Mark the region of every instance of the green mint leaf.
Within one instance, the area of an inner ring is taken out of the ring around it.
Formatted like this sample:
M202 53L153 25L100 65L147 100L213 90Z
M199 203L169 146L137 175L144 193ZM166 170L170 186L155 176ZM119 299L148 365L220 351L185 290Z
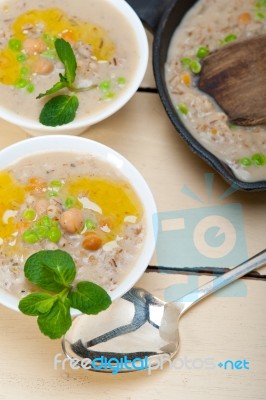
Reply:
M68 42L63 39L56 39L55 42L55 47L59 58L64 65L65 69L65 77L68 83L68 84L72 84L74 82L76 75L77 64L75 55L71 46Z
M49 89L44 93L40 93L36 98L37 99L39 99L45 96L53 94L66 87L68 85L62 81L58 82L53 86L53 87Z
M55 297L47 293L43 293L37 292L36 293L32 293L20 300L19 305L19 310L23 313L27 315L34 316L38 316L44 313L46 313L50 311L56 299Z
M65 301L58 299L53 305L49 312L45 314L39 315L37 322L40 329L42 333L52 339L57 339L62 337L67 331L70 328L72 321L70 313L70 302L67 298Z
M61 250L48 250L46 251L40 251L30 256L27 260L24 267L24 273L27 279L33 283L46 290L57 292L61 291L67 287L74 280L76 273L75 263L69 254Z
M76 287L69 295L70 302L72 307L77 309L84 313L89 314L97 314L101 311L105 310L110 306L111 302L110 296L108 294L103 288L94 283L90 282L83 281L78 283Z
M69 84L66 77L60 73L59 74L60 82L63 83L65 83L66 85L70 85Z
M53 98L46 103L42 110L40 115L39 120L43 125L50 126L54 127L63 125L73 121L75 117L79 104L78 98L75 96L61 95Z

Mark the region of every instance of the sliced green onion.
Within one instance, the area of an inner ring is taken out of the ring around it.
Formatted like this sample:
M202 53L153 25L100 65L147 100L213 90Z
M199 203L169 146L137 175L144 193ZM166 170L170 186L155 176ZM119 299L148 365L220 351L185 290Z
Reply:
M258 8L266 8L266 0L259 0L261 1L257 1L255 5L257 9Z
M13 51L20 51L22 47L22 42L18 39L15 38L11 38L8 42L8 47Z
M178 109L182 114L187 115L189 112L189 110L186 104L182 103L181 103L179 104L178 105Z
M196 55L199 59L203 59L209 55L209 49L206 47L200 47L197 52Z
M191 63L194 61L190 58L185 57L181 59L181 63L183 67L185 67L189 68L191 64Z
M15 83L15 87L19 89L25 88L28 84L29 83L27 79L23 78L18 79Z
M108 92L110 90L111 86L111 82L109 80L106 80L102 81L99 85L99 89L103 92Z
M224 38L222 42L225 43L229 43L237 39L237 36L234 34L230 34L228 35Z
M248 158L248 157L244 157L239 160L240 164L242 164L244 166L248 167L252 165L252 163L251 159Z
M200 73L201 69L202 68L200 63L197 61L192 61L192 63L190 65L190 70L195 74L196 74Z
M29 68L25 66L24 66L20 69L20 73L21 77L25 77L24 78L28 76L29 74Z
M44 216L40 218L38 222L39 222L39 224L43 226L50 227L52 226L52 222L51 218L47 215L44 215Z
M117 80L118 85L120 86L124 86L126 83L126 79L123 77L118 77Z
M87 219L85 222L85 227L86 225L87 230L94 230L96 226L95 222L91 219Z
M39 241L39 239L35 231L30 229L25 231L24 231L22 235L22 238L26 243L33 244Z
M72 208L76 203L76 199L73 197L67 197L64 202L64 208L69 209L67 208Z
M34 210L30 208L31 209L26 209L23 214L23 219L29 221L33 221L36 215L36 214L35 210Z
M35 229L35 231L40 241L41 240L48 238L49 230L49 228L45 226L37 226Z
M17 57L17 61L20 62L24 62L28 59L27 58L26 54L22 53L20 53Z
M107 93L100 99L105 100L107 100L105 101L111 100L115 97L115 93L114 92L111 92Z
M50 182L50 186L54 188L61 188L63 186L62 182L58 180L55 180Z
M258 11L256 14L256 18L259 19L265 19L266 18L265 13L261 12L263 11Z
M48 191L47 193L49 197L57 197L58 196L58 192L54 190L50 190L52 191Z
M253 164L257 166L261 166L265 165L266 161L266 159L264 155L260 153L256 153L258 154L254 154L251 158Z
M61 232L59 228L57 227L51 227L48 234L48 240L52 242L56 242L55 243L59 241L61 237Z
M33 93L35 89L35 88L34 84L30 83L29 83L26 88L26 89L28 92L29 93Z

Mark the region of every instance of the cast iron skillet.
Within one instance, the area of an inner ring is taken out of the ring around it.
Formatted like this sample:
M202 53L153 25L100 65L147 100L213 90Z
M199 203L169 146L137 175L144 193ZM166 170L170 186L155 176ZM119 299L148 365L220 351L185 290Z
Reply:
M171 121L180 135L185 141L194 153L198 155L216 170L225 180L238 189L252 191L266 190L266 181L248 182L243 182L236 178L230 168L202 146L188 131L179 118L173 106L167 90L164 72L164 67L167 57L168 48L173 34L175 30L188 10L198 1L196 0L126 0L132 7L146 26L154 33L153 58L153 68L156 82L160 97L166 111Z

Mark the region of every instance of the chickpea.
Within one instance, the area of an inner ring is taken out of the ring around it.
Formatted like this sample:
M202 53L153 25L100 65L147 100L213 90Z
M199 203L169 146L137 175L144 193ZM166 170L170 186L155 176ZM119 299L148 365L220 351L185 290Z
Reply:
M102 239L94 232L88 232L82 244L83 248L87 250L95 251L99 249L102 245Z
M32 55L41 53L48 49L45 43L42 39L34 38L27 38L23 43L23 48L28 55Z
M79 232L82 228L84 223L84 218L82 213L80 209L74 208L70 208L62 213L59 219L59 222L61 226L66 232L71 233L75 233Z
M31 68L32 72L37 74L40 75L47 75L52 72L54 68L53 64L49 61L45 59L40 57L33 63Z

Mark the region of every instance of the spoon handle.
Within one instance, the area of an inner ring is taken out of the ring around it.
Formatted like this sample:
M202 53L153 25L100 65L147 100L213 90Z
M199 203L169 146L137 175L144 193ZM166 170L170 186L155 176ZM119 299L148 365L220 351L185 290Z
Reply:
M242 277L253 270L261 267L266 264L266 249L265 249L241 264L232 269L228 272L205 284L201 286L197 289L187 294L181 298L174 302L181 308L181 314L182 314L195 304L209 295L217 291L233 282Z

